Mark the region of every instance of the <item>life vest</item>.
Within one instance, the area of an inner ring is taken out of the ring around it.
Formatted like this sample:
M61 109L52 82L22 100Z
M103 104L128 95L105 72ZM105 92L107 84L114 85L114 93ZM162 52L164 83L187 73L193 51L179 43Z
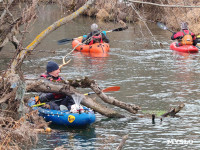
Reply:
M92 36L91 40L89 44L90 45L91 45L98 42L99 43L103 43L102 37L100 33L97 37L97 35Z
M183 30L184 35L181 41L181 44L184 45L192 45L193 43L193 39L191 35L191 32L188 33L190 34L186 34Z
M63 80L60 76L56 79L53 79L53 77L46 74L43 74L39 77L43 77L49 80L49 81L58 82Z
M49 81L56 82L60 82L64 81L60 76L56 79L53 79L53 77L47 74L43 74L39 77L43 77L49 80ZM59 99L63 97L65 95L61 94L53 93L55 99Z

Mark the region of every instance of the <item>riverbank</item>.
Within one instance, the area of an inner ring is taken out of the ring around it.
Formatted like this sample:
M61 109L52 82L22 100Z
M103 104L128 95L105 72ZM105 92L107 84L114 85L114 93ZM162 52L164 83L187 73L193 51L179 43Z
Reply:
M166 24L170 28L175 31L180 30L180 22L188 22L190 30L195 33L199 33L200 28L199 24L200 12L199 8L193 8L196 6L200 6L200 2L195 1L191 0L188 0L187 3L183 0L163 1L155 3L154 0L150 0L147 2L141 1L141 4L139 1L135 2L130 0L125 2L117 0L96 0L95 4L88 8L89 9L82 14L86 16L94 17L101 21L117 21L121 20L125 22L133 23L138 22L153 22L160 21ZM74 11L81 7L85 2L84 0L68 1L70 2L58 3L66 8L66 10Z

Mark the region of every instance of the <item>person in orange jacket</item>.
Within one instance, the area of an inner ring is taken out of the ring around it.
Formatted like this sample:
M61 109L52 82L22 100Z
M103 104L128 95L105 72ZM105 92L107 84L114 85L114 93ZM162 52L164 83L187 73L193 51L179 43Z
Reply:
M194 47L197 43L196 39L195 34L189 31L188 27L188 23L186 22L182 22L181 25L181 31L177 32L174 32L172 36L171 37L172 40L178 40L178 42L176 44L177 47L184 45L194 45Z

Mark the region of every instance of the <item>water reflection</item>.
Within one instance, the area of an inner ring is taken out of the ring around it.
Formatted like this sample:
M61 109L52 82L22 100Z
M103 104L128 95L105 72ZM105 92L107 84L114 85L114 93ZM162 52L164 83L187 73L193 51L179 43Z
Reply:
M198 58L198 54L196 53L187 53L174 51L173 52L174 59L175 58L178 60L182 60L193 59L197 59Z
M94 144L96 141L96 137L95 128L91 126L91 127L86 128L82 129L72 129L59 126L51 126L54 130L54 132L48 135L40 134L39 136L40 140L37 147L33 149L37 150L42 149L47 150L51 150L55 148L60 146L64 146L64 148L71 149L83 150L94 149Z
M85 67L86 71L88 68L88 72L90 72L90 75L89 75L91 79L96 79L100 80L105 79L105 75L104 73L108 59L109 55L108 53L88 53L78 52L74 51L73 54L73 65L76 69L80 70L84 69L83 68L83 65ZM85 63L87 63L87 66L85 66Z

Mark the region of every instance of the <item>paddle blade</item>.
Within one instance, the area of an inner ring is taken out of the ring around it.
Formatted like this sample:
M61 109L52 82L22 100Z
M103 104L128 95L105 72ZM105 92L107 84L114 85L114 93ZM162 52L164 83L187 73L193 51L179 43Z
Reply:
M118 28L113 30L112 31L112 32L117 31L122 31L124 29L122 28Z
M104 92L116 91L120 90L120 87L119 86L115 86L113 87L109 87L105 89L101 90Z
M72 39L63 39L58 41L57 40L58 45L66 44L74 40Z
M117 91L121 88L118 86L112 86L114 87L109 87L102 90L104 92ZM95 94L95 92L87 92L89 93L85 93L84 95L88 95Z
M157 26L160 28L164 30L168 30L168 29L163 23L159 22L157 22Z
M122 31L128 29L128 26L124 27L122 27L115 29L112 30L112 32L117 31Z
M124 27L117 28L109 31L105 31L107 32L111 32L122 31L128 29L128 26Z

